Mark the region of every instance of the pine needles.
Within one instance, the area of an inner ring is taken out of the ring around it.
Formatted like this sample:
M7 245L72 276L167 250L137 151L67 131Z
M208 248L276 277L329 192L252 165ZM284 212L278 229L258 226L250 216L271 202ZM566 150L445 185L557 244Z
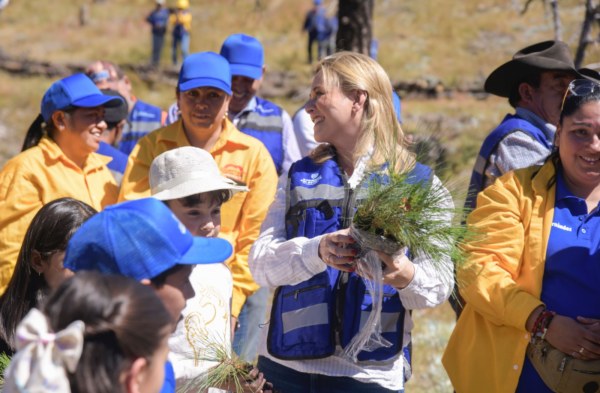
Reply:
M353 227L367 233L396 244L398 249L402 247L407 247L413 255L422 253L427 255L434 261L439 261L446 256L461 259L457 243L465 234L465 228L460 223L463 211L454 207L452 203L450 194L441 183L428 180L416 182L405 174L392 173L387 175L389 181L385 184L374 180L370 180L366 197L359 206L353 219ZM367 243L360 246L378 250L375 245Z

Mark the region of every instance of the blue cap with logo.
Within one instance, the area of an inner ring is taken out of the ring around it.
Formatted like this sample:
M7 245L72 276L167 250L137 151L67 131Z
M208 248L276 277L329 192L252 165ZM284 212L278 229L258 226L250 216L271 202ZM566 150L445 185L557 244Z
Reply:
M225 261L232 253L232 246L228 241L218 238L194 237L164 203L154 198L145 198L112 205L88 219L76 232L69 241L64 260L64 266L74 271L87 270L95 270L104 273L119 274L139 280L153 278L177 265L211 264Z
M53 83L43 96L41 104L41 112L45 121L49 121L53 113L58 110L62 110L71 107L81 107L88 108L100 106L104 106L108 107L121 105L122 99L119 97L105 95L98 89L91 79L84 74L78 73L62 79Z
M201 52L188 55L184 60L179 74L178 87L180 91L186 91L194 88L203 87L212 87L217 88L231 95L231 75L230 66L227 60L219 54L212 52Z
M264 50L262 45L258 39L244 34L231 34L224 42L220 51L221 55L226 58L230 65L232 75L240 75L248 77L252 79L260 79L263 73L264 57Z

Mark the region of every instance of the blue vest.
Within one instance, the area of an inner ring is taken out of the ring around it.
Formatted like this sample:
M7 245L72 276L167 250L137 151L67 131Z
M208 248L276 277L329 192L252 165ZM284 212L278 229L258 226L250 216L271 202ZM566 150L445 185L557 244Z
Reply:
M274 296L267 342L268 351L274 357L287 360L323 358L333 355L337 343L346 347L368 318L373 305L362 278L354 273L346 273L329 267L324 271L299 284L277 287ZM348 185L346 176L333 159L320 164L314 163L311 158L306 157L289 168L286 221L286 231L288 239L300 236L310 238L349 227L357 204L367 196L367 189L362 186L353 191ZM393 345L388 348L380 348L371 352L363 351L358 354L358 361L390 359L401 351L405 311L395 288L384 284L383 306L381 318L382 334ZM423 181L431 177L431 169L418 163L407 181ZM385 177L375 175L371 178L386 182Z
M256 97L257 105L254 110L243 112L240 116L236 127L242 132L258 139L265 145L271 156L274 162L278 175L281 174L284 155L283 148L283 140L282 136L283 130L283 118L282 120L283 111L279 106L269 101Z
M128 124L124 127L122 136L118 146L118 149L127 155L129 155L137 143L137 141L150 132L162 127L162 111L160 108L144 102L138 99L128 117Z
M490 133L486 138L483 143L475 163L470 181L468 194L465 203L465 208L471 210L475 208L477 195L484 187L484 172L489 162L490 156L500 142L511 133L517 131L521 131L526 133L550 150L552 146L547 140L543 131L529 122L515 115L507 114L499 126Z

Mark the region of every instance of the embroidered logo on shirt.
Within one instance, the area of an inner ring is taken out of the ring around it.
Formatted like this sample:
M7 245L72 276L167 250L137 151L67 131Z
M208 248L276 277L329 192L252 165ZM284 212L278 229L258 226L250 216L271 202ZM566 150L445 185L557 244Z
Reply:
M240 184L243 184L244 170L242 166L231 164L226 164L222 170L222 174Z
M317 173L313 173L312 175L311 173L311 179L300 179L300 181L302 184L310 186L318 183L322 178L322 176L321 175Z
M552 225L554 227L568 232L572 232L572 228L568 227L568 226L553 222Z

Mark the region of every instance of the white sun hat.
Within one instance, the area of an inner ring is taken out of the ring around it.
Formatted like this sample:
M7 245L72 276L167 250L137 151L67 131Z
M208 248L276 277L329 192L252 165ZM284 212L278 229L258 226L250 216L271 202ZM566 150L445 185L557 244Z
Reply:
M161 200L169 200L182 198L196 194L220 190L228 190L232 196L235 192L250 191L246 186L240 185L221 174L217 165L210 153L200 148L186 146L167 151L159 155L152 161L149 180L152 197Z

